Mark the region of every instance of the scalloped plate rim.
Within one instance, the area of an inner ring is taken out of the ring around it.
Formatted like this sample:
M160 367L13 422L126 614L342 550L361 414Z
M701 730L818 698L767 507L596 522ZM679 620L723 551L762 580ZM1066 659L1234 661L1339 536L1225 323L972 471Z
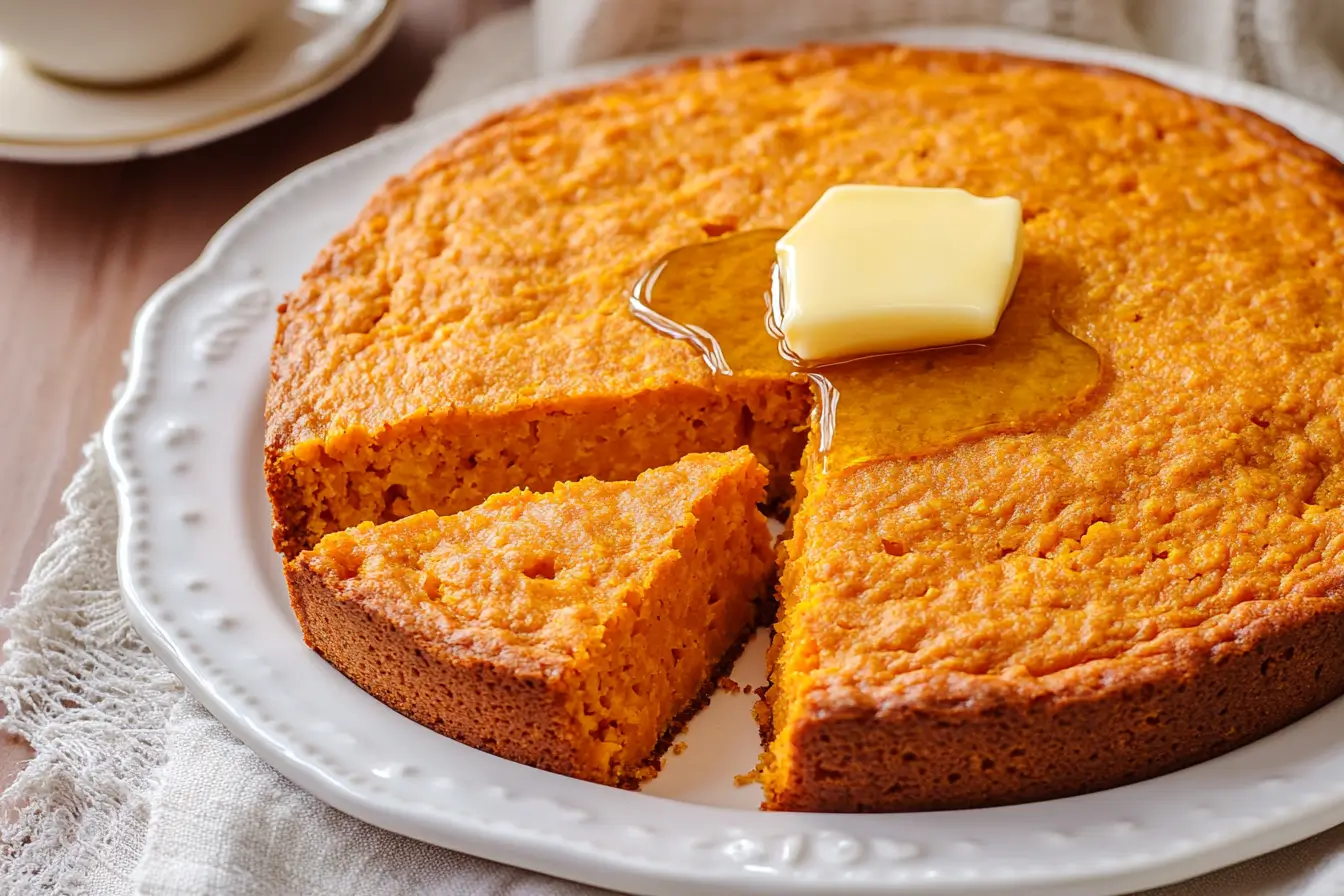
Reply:
M356 817L398 833L501 861L599 885L651 892L685 892L684 887L802 893L884 891L897 882L912 892L1002 892L1063 893L1129 890L1176 881L1273 850L1344 821L1344 789L1317 800L1302 801L1283 818L1258 818L1236 830L1232 825L1206 842L1191 841L1121 863L1096 860L1072 868L1043 865L1014 870L986 869L969 878L945 867L941 873L895 871L875 877L855 876L843 867L796 871L783 846L785 858L699 868L641 854L620 853L568 835L563 824L544 830L523 828L505 818L450 816L444 808L380 799L373 791L296 754L295 740L222 691L228 680L201 668L201 659L183 648L182 627L175 634L166 614L148 599L146 546L136 540L149 515L140 503L149 487L131 455L135 438L147 438L136 419L150 403L155 329L212 275L246 234L297 190L346 165L378 165L374 157L448 135L444 122L470 119L554 89L605 79L640 66L690 54L686 51L598 65L540 82L518 85L445 113L402 126L300 169L260 195L218 231L198 260L159 289L136 317L127 383L108 420L103 435L116 485L121 519L117 555L125 602L137 630L212 713L271 765L322 800ZM1320 143L1317 127L1336 133L1328 152L1344 153L1344 121L1328 112L1265 87L1238 82L1142 54L1002 29L970 28L910 28L879 32L861 39L897 39L914 44L977 47L1044 58L1084 61L1124 68L1224 102L1257 107L1262 113ZM776 829L791 816L695 807L705 818ZM1220 759L1156 780L1169 782L1259 747L1312 720L1307 720ZM1032 805L1043 812L1082 800L1105 801L1152 781L1097 794ZM798 816L799 823L859 823L912 816ZM1011 814L1017 807L923 816ZM757 844L788 837L783 833L762 833ZM1341 700L1318 712L1344 711ZM810 831L815 839L824 839L830 831ZM755 848L744 830L744 850ZM628 794L642 800L662 798ZM719 836L732 838L734 827Z

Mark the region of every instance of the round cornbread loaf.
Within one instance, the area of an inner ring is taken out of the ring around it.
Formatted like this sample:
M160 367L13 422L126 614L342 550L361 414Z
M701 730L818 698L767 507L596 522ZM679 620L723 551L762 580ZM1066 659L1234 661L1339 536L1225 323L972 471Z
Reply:
M267 409L266 471L278 549L290 557L333 530L429 510L455 512L499 491L588 475L621 480L689 453L750 445L771 468L776 495L797 467L791 539L785 544L772 665L770 755L762 771L767 808L841 811L966 807L1059 796L1125 783L1205 759L1276 729L1344 693L1344 635L1341 394L1344 383L1344 180L1338 162L1262 119L1127 74L985 54L878 46L823 46L694 61L551 97L486 120L386 186L317 262L281 311ZM657 334L626 313L630 285L665 252L733 230L791 226L828 186L848 182L958 187L1023 201L1027 256L1015 302L1046 303L1060 325L1097 348L1105 366L1100 389L1074 416L1036 431L993 435L934 454L828 470L795 430L808 419L810 394L796 378L748 370L714 379L693 348Z

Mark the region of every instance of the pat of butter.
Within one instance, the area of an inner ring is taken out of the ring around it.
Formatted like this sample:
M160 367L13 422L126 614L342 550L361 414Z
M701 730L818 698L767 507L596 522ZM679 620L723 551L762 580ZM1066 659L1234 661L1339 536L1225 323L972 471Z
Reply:
M1015 286L1022 263L1023 233L1020 202L1011 197L981 198L959 189L848 185L831 187L777 244L782 296L777 297L776 321L789 351L808 362L934 347L992 336Z

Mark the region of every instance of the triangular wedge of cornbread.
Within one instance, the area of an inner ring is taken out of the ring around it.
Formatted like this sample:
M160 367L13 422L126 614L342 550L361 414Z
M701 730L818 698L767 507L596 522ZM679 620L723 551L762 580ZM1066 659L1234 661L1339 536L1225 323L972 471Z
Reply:
M758 507L768 475L746 448L734 452L691 455L670 466L649 470L632 482L581 481L559 484L548 494L517 490L491 497L478 507L446 517L429 511L382 525L367 524L333 534L285 565L294 607L308 644L358 685L401 713L465 743L539 768L612 785L638 778L669 727L696 701L727 653L745 637L757 618L758 601L770 588L773 566L769 533Z

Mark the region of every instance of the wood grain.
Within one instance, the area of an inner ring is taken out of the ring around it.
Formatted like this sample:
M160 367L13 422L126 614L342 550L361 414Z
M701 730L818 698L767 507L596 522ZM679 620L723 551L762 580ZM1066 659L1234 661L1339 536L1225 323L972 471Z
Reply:
M213 233L253 197L293 170L373 134L379 127L405 119L437 56L453 37L508 0L409 0L406 17L386 49L364 71L330 95L281 119L217 143L168 157L94 166L58 166L0 162L0 451L0 604L11 604L61 512L60 495L82 458L81 447L102 424L123 371L121 358L136 310L155 289L197 256ZM22 754L0 742L0 787L8 783Z

